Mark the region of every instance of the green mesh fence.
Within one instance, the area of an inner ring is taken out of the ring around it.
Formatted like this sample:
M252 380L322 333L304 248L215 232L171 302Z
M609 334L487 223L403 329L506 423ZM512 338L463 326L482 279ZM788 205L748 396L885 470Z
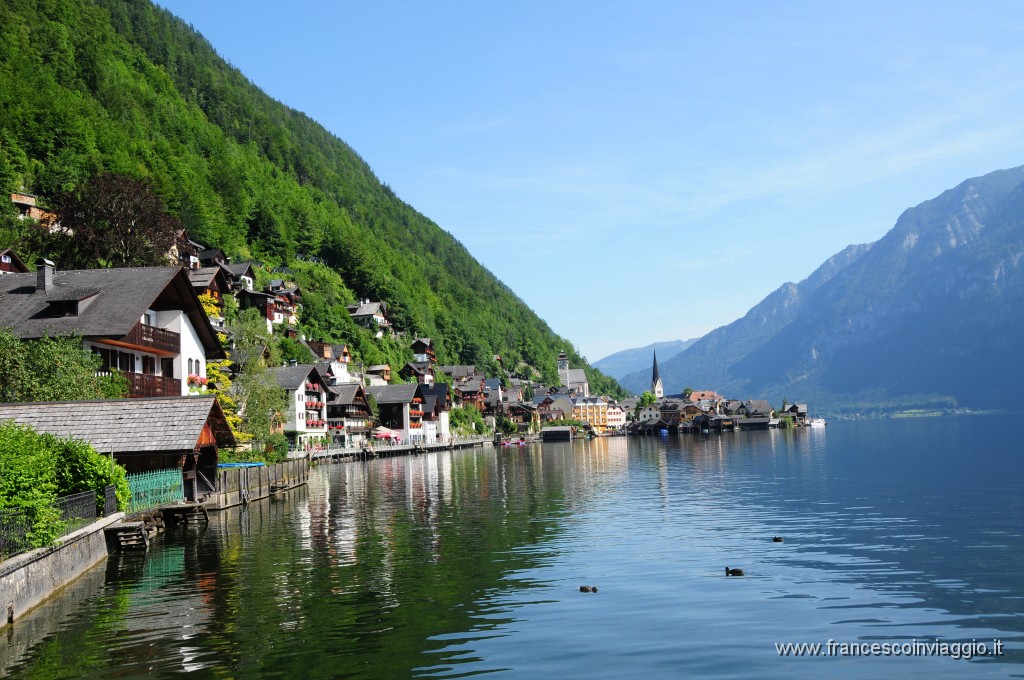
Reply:
M132 514L165 504L181 502L184 498L182 471L178 469L168 469L126 475L131 491L131 497L128 508L128 514Z

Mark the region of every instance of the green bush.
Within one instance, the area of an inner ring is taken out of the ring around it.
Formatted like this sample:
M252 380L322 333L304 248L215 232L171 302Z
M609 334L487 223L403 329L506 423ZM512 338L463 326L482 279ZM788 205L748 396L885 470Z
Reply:
M55 506L57 497L87 491L96 491L98 510L102 510L105 486L114 485L119 510L126 509L130 493L124 469L83 441L37 433L29 427L10 422L0 423L0 508L18 507L25 509L31 518L32 526L28 538L33 548L47 545L61 534L60 516Z

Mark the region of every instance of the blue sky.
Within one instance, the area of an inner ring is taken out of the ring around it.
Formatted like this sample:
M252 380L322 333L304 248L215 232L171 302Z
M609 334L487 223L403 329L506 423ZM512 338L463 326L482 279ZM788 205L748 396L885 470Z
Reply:
M696 337L739 317L783 282L800 280L848 244L874 241L890 229L901 212L975 175L1024 164L1024 3L1016 2L567 2L347 2L236 0L164 0L160 3L207 37L219 53L271 96L311 116L353 147L398 195L451 234L592 362L616 351L657 341Z

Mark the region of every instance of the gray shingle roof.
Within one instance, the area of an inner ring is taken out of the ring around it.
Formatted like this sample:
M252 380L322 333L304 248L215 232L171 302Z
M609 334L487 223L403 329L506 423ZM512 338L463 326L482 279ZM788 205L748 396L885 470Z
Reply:
M314 382L322 383L322 378L316 366L311 364L298 364L272 368L271 367L270 372L274 377L280 386L286 389L297 390L306 382L307 378L313 377Z
M76 334L88 338L123 337L138 323L146 310L182 309L188 316L202 342L208 359L223 358L223 352L184 270L177 267L149 267L58 271L53 272L51 289L44 291L36 289L37 277L36 273L10 274L0 278L0 323L11 327L17 336L26 340L47 336ZM81 300L89 299L76 315L58 316L51 314L52 302Z
M190 451L196 446L205 424L209 421L220 447L236 446L219 404L213 396L157 397L156 398L58 402L0 403L0 421L12 420L41 432L88 441L100 452L118 454Z
M329 403L335 405L349 405L355 403L355 398L358 393L360 386L358 383L343 384L330 386L327 387L329 398Z
M214 267L207 267L196 269L188 270L188 276L190 283L194 286L205 287L209 286L211 282L222 269L216 266Z
M419 386L417 383L406 383L402 384L366 387L366 392L373 395L378 404L401 403L411 403Z

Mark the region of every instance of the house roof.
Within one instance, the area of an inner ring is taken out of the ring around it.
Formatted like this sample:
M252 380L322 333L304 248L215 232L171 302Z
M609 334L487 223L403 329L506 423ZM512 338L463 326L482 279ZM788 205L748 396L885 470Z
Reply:
M52 285L46 292L37 288L37 273L11 274L0 277L0 317L21 339L33 339L51 335L79 335L86 338L121 337L130 332L149 308L158 311L181 309L188 317L203 345L208 359L221 359L224 354L216 335L184 270L178 267L146 267L56 271L52 274ZM51 302L89 299L76 315L59 316L49 313Z
M461 379L476 373L475 365L442 365L437 367L437 370L445 374L449 375L456 380Z
M378 404L392 404L411 403L416 394L417 390L420 386L416 383L405 383L402 384L366 387L366 392L372 395Z
M749 400L744 403L748 411L764 414L766 415L771 413L772 407L767 400Z
M361 386L357 383L349 383L345 384L327 386L329 396L328 403L336 405L349 405L355 403L355 398L359 393Z
M37 431L86 441L102 453L148 453L190 451L197 447L205 424L209 423L219 447L233 447L236 443L219 404L214 396L176 396L170 397L60 402L0 403L0 421L11 420L31 427Z
M203 288L208 287L211 283L218 275L224 277L223 281L227 281L226 275L223 271L221 267L215 266L211 267L206 267L188 270L187 274L190 282L193 286Z
M246 276L253 277L254 273L251 262L241 262L237 263L218 263L218 266L234 277Z
M445 383L420 384L420 391L424 400L424 411L430 413L434 413L439 410L438 405L439 400L441 409L447 404L449 385Z
M316 376L315 382L322 384L323 380L322 376L316 365L310 364L297 364L271 368L270 372L281 387L292 390L298 390L307 380L311 374Z
M584 369L568 369L567 374L567 378L568 386L579 385L589 383Z
M387 315L387 304L383 302L362 302L362 303L346 306L350 316L372 316L378 314Z

